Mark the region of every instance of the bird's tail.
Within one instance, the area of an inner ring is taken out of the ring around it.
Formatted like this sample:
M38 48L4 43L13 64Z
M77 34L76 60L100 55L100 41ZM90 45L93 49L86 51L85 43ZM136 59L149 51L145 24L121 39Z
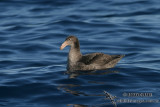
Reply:
M111 69L113 67L120 61L120 59L124 57L126 55L111 55L113 58L113 60L108 63L108 67L109 65Z
M120 58L120 59L124 57L126 55L111 55L114 59L119 58Z

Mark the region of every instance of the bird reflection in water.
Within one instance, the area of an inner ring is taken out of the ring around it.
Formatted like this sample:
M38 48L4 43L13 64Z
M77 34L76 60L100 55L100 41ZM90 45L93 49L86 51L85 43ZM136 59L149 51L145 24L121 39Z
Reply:
M119 73L119 71L115 71L107 70L106 71L102 71L98 72L94 71L84 71L86 72L82 71L78 71L72 72L68 71L64 74L68 74L70 76L67 78L75 78L82 75L104 75L114 73Z
M69 93L76 96L98 96L96 97L102 96L103 98L104 100L105 98L105 103L101 104L97 104L91 107L93 107L102 106L109 105L113 105L113 107L117 107L116 103L114 99L115 97L111 95L111 94L106 91L103 92L105 93L99 94L88 94L84 92L76 91L70 89L68 88L77 87L81 85L66 84L65 85L63 84L64 85L59 85L57 88L60 90L62 90L66 92L67 93ZM92 106L90 105L76 104L67 104L68 107L90 107Z
M103 92L103 90L101 94L89 94L85 92L72 90L72 88L77 87L81 87L81 85L77 84L79 85L75 84L61 84L56 88L59 90L63 91L67 93L69 93L76 96L95 96L99 97L102 96L103 98L104 100L105 98L105 103L103 104L98 104L91 107L102 106L109 105L113 105L113 107L117 107L117 106L114 100L114 97L106 91ZM78 71L74 72L68 72L68 71L65 73L69 75L69 79L72 79L77 77L81 75L104 75L114 73L120 73L117 71L113 71L105 70L107 71L102 71L98 72L94 71L89 71L83 72L85 71L80 72L82 71L76 72ZM75 104L69 104L66 106L71 107L90 107L91 105ZM103 84L104 84L106 83L93 81L88 81L88 83Z

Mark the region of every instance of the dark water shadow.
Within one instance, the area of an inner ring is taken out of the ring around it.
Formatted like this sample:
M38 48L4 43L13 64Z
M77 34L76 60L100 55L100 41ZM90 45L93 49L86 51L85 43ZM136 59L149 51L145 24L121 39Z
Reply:
M0 107L2 106L6 106L9 101L5 100L1 100L0 98Z

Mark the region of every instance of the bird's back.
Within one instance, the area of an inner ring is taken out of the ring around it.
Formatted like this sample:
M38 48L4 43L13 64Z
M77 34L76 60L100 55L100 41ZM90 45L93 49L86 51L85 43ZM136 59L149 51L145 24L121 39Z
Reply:
M82 56L81 60L78 62L81 62L88 66L93 67L95 67L92 69L103 69L110 68L114 67L121 58L125 56L123 55L109 55L101 53L90 53L92 54L87 54Z

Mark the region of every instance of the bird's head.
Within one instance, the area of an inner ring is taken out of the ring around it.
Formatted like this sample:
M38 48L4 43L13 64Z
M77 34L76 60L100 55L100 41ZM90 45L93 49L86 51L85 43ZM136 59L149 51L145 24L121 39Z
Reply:
M77 48L78 47L79 49L79 42L77 38L78 37L72 36L68 36L61 46L60 49L63 50L66 46L70 45L69 46Z

